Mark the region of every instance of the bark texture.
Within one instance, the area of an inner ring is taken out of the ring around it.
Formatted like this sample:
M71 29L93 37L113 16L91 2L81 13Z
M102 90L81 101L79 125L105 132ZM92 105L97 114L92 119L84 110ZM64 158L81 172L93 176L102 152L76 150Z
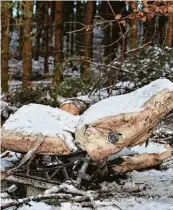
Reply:
M55 57L54 61L55 71L55 81L57 85L59 85L63 78L62 70L61 65L60 66L62 60L63 54L62 52L63 48L63 16L64 2L62 1L56 1L55 16Z
M32 22L33 6L33 2L29 1L25 1L24 4L24 24L23 41L23 49L22 53L23 53L22 57L23 63L23 87L26 88L31 77L32 71L32 38L31 40L32 33L31 35L32 29Z
M171 48L173 45L173 12L171 12L170 14L169 12L168 21L168 30L167 34L168 46Z
M58 1L56 2L56 6L55 23L55 46L56 50L55 59L55 66L56 64L56 63L60 63L62 58L62 54L63 40L63 12L64 2L62 1Z
M8 81L9 77L8 72L8 68L9 50L9 42L10 18L10 13L9 3L4 1L3 1L1 6L2 10L1 16L2 24L2 38L1 42L2 50L1 58L2 60L2 69L1 78L2 92L8 92Z
M49 21L48 16L49 2L46 2L45 0L44 5L44 74L47 74L48 76L49 71L48 67L48 63L49 51L48 53L49 47L49 25L48 27Z

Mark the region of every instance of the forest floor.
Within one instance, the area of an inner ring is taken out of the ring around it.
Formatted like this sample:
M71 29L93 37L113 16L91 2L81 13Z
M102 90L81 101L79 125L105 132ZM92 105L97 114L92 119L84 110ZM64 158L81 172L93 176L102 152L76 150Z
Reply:
M128 173L126 178L120 179L118 183L114 181L112 182L104 182L100 184L101 188L99 191L99 196L95 202L98 210L114 210L118 209L127 210L138 210L140 207L140 210L173 210L173 168L168 168L170 169L160 171L154 169L148 170L141 172L134 171L130 173ZM31 206L25 205L19 208L21 210L38 210L42 209L47 210L79 210L81 209L86 210L93 209L90 207L84 207L85 205L84 203L78 204L80 203L71 203L69 202L63 203L62 202L60 206L48 205L42 202L37 203L35 202L30 202ZM1 202L4 203L9 202L9 198L2 198Z
M156 169L148 169L141 171L135 171L127 173L126 176L120 177L116 179L102 182L99 190L94 190L95 193L99 193L99 196L94 200L98 210L155 210L173 210L173 154L169 160L163 163L162 166ZM88 203L82 202L74 203L76 202L64 202L58 205L49 205L43 202L34 202L33 201L29 202L30 205L26 204L18 208L17 209L22 210L38 210L42 209L47 210L81 210L79 209L87 210L94 209ZM8 203L16 200L9 197L6 197L5 193L1 193L1 204ZM169 125L171 130L173 129L173 124L172 121ZM16 209L16 206L15 208L7 208L11 210Z

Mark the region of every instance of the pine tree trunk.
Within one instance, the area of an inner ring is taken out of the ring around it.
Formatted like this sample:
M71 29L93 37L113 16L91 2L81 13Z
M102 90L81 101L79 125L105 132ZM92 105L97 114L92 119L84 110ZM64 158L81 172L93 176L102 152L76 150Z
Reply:
M86 53L86 56L90 58L92 57L92 45L93 37L93 33L92 29L88 31L85 34L84 45L84 49ZM86 15L86 22L85 20L86 25L93 25L93 13L94 5L94 1L89 1L87 2Z
M8 72L8 68L9 50L9 38L10 20L10 13L9 2L7 2L3 1L1 6L2 10L1 16L2 24L2 41L1 39L2 52L1 56L2 66L1 80L2 92L8 92L8 81L9 77Z
M63 54L62 56L63 42L63 16L64 2L62 1L56 1L55 21L55 60L54 58L55 74L56 74L55 79L56 84L59 85L63 78L63 75L61 65L60 65L62 60Z
M131 25L133 28L131 32L131 49L133 49L137 48L137 20L135 19L133 20L131 20Z
M32 27L32 22L33 6L33 2L31 1L25 1L24 4L24 24L23 41L22 59L23 61L23 86L24 88L27 87L28 81L30 80L32 71L32 41L31 37Z
M36 1L36 24L37 30L36 43L36 47L34 59L38 61L40 52L40 40L42 32L43 26L43 21L44 15L43 11L44 7L44 2Z
M56 6L55 23L55 46L56 50L55 57L55 67L56 65L56 64L61 62L62 58L62 54L63 40L63 12L64 2L62 1L58 1L56 2Z
M159 16L159 36L160 40L159 38L159 44L162 45L165 43L166 31L166 26L168 19L167 18L169 17L163 16Z
M88 59L92 58L92 50L93 34L93 29L91 25L91 29L89 28L91 24L92 26L93 24L93 15L94 5L94 1L89 1L87 2L86 11L86 16L85 23L88 27L88 31L85 32L84 41L84 47L85 55L87 58ZM88 73L90 70L90 64L87 62L83 62L81 69L81 73L83 82L88 83L88 81L91 79L88 77Z
M173 12L171 12L170 14L169 12L168 23L168 29L167 36L168 46L171 48L173 45Z
M131 26L133 29L132 28L130 36L132 37L130 37L131 39L131 49L133 49L137 48L137 44L138 46L137 41L137 22L136 17L133 17L133 19L131 19ZM131 9L134 13L137 9L137 2L133 2L131 6ZM135 51L134 54L136 53Z
M23 44L23 25L21 20L20 23L21 25L19 27L19 60L23 59L22 58L22 54ZM18 17L20 20L20 17L23 21L23 16L24 10L22 2L18 2L18 11L19 9L18 13ZM19 12L20 10L21 14L20 16Z
M49 2L45 1L44 4L44 8L45 6L44 11L44 74L48 74L49 71L48 66L48 59L49 53L48 55L49 39L49 25L48 27L49 21L48 16Z
M153 18L142 24L144 24L144 43L150 42L154 42L155 43L157 39L157 35L160 31L159 27L158 30L159 30L157 33L157 30L156 25L157 27L156 21L156 17L153 17Z
M54 6L55 8L54 2L50 1L52 2L49 2L49 7L51 11L49 15L49 44L51 47L52 49L53 43L53 20L54 22L53 17L53 13L55 13L55 9Z

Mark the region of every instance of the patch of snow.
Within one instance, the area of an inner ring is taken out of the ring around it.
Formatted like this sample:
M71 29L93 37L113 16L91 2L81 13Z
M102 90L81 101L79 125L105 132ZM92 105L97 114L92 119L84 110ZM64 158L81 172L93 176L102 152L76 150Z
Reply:
M146 144L145 143L140 146L141 145L134 146L136 147L131 148L132 150L138 152L139 154L143 154L146 153L151 154L155 153L160 154L168 150L163 146L165 145L156 143L153 142L149 142L146 148Z
M143 105L154 95L158 93L164 89L168 89L172 91L173 91L173 83L167 79L158 79L143 87L133 92L126 94L123 95L110 97L106 99L100 101L93 105L86 111L84 113L81 117L79 122L78 129L85 125L106 117L119 115L119 114L135 112L139 112L143 110Z
M157 134L161 134L162 133L167 134L171 134L169 135L173 134L173 130L169 128L163 127L159 127L152 133Z
M71 210L72 208L72 204L70 203L62 203L61 206L60 210Z
M125 156L129 156L137 154L140 154L137 152L132 150L132 149L126 147L119 152L113 155L111 155L108 157L108 161L114 160L114 159Z
M130 150L130 148L125 148L116 154L114 155L112 155L108 157L108 161L110 161L120 157L126 156L130 156L138 154L144 154L146 153L151 154L155 153L156 154L160 154L166 151L167 151L163 144L156 143L152 142L149 142L146 148L146 143L142 144L143 145L138 145L134 147L133 146Z
M32 206L27 205L21 206L23 207L18 208L18 210L42 210L40 209L47 210L53 210L53 206L52 208L51 206L46 204L42 202L35 202L32 201L28 203Z
M7 169L12 167L13 165L14 167L14 163L18 161L21 156L21 154L19 153L12 152L10 151L8 156L7 156L3 158L1 158L0 169L1 170Z
M61 138L69 147L71 149L76 150L76 146L74 144L74 140L70 132L75 132L75 129L79 119L79 116L74 116L71 114L57 108L51 108L53 107L37 104L30 104L22 107L16 112L12 115L11 114L9 118L2 127L6 130L12 130L21 132L25 135L30 134L41 134L47 136L53 136L53 137L57 136Z

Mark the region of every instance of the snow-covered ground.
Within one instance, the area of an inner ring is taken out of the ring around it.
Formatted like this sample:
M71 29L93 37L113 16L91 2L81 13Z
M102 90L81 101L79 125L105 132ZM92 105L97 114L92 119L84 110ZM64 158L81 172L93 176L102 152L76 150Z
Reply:
M95 190L99 195L95 201L98 210L104 210L139 210L173 210L173 165L168 162L166 169L159 170L153 169L143 171L139 172L135 171L127 173L126 177L122 177L114 176L118 178L115 178L113 182L111 177L110 181L105 181L100 184L100 190ZM61 133L65 129L74 131L78 118L57 109L47 107L45 114L47 116L43 116L42 115L43 119L48 119L48 115L51 119L47 121L50 122L51 129L49 127L48 131L44 130L44 132L47 132L53 129L52 132L56 132L58 127L54 129L54 125L59 127ZM42 116L38 117L38 110L40 110L40 105L29 105L30 108L34 108L34 116L31 115L31 111L23 113L23 109L25 111L26 106L20 109L18 113L21 111L24 118L20 119L20 123L17 118L15 118L15 114L11 116L7 122L3 127L7 127L13 125L12 129L17 128L26 129L36 130L37 132L37 127L41 121L41 117ZM93 209L90 207L84 207L84 203L80 203L70 202L66 202L62 203L58 206L45 204L44 202L30 202L31 206L27 205L24 205L17 209L24 210L38 210L42 209L47 210L78 210L82 209L87 210ZM4 193L1 193L1 203L7 203L11 201L16 201L13 198L13 200ZM11 162L16 160L13 153L12 156L5 159L5 164L9 167L11 166ZM144 86L145 92L145 97L142 97L141 102L138 108L142 108L141 107L144 101L151 97L152 91L147 96L147 92ZM164 80L166 85L167 86L163 86L163 83L159 83L161 89L166 88L172 89L172 83ZM161 145L156 148L152 146L152 151L148 148L148 152L152 152L154 150L153 152L160 151ZM134 150L138 152L144 149L144 146L136 146ZM36 118L37 123L31 128L32 120ZM64 122L67 122L68 127L64 127ZM30 118L30 121L26 122L27 117ZM41 131L39 130L40 133L44 127L42 123ZM173 155L170 159L170 161L173 160ZM160 127L156 132L156 133L160 131ZM45 128L48 128L48 125L46 124ZM154 87L158 86L155 83ZM62 123L60 118L63 118ZM157 93L158 88L155 89ZM16 121L18 121L18 125L17 126ZM168 134L171 135L170 130ZM1 164L4 162L2 160ZM42 107L46 106L41 105ZM114 111L117 112L117 109ZM102 110L101 108L98 109Z
M125 210L173 210L173 168L164 171L154 170L154 169L141 172L134 171L127 174L127 179L118 179L118 182L112 181L114 182L104 182L100 184L101 188L99 191L100 196L95 201L98 210L116 210L120 209ZM79 203L71 203L67 201L66 203L61 203L60 206L48 205L42 202L37 203L35 202L30 202L31 206L25 205L19 208L21 210L38 210L42 209L47 210L78 210L82 209L87 210L93 209L90 207L84 207ZM1 202L5 203L10 201L10 198L4 198L1 194Z

